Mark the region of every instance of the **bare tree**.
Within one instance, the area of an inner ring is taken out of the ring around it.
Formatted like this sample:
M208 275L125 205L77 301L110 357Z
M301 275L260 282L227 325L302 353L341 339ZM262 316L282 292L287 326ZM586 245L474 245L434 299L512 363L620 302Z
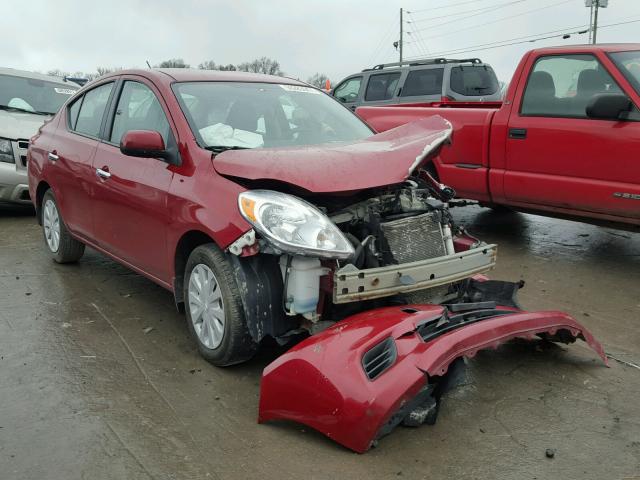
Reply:
M159 64L156 66L159 68L190 68L190 65L185 63L183 59L181 58L173 58L175 59L171 59L163 61Z
M237 67L236 66L232 64L227 64L229 65L219 65L218 68L219 70L224 71L236 71L237 69Z
M205 70L218 70L220 69L218 65L212 60L208 60L208 61L203 62L198 65L198 69Z
M327 80L329 80L327 76L328 75L326 75L322 73L317 73L307 79L307 83L308 83L319 88L325 88Z
M245 62L238 65L237 69L241 71L266 74L273 75L283 75L279 62L275 60L271 59L267 57L262 57L251 62Z

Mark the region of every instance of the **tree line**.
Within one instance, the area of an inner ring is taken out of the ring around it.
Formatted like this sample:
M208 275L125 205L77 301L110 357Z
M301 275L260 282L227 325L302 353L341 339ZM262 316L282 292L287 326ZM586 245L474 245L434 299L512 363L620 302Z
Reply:
M278 61L267 57L262 57L249 62L245 62L238 64L218 64L213 60L207 60L197 65L198 69L204 70L237 71L258 73L281 76L285 75ZM49 70L47 74L60 77L70 77L85 78L91 81L104 75L124 69L123 67L98 67L95 72L68 72L57 69ZM192 67L181 58L166 59L153 67L155 68L190 68ZM319 88L324 88L328 78L325 74L317 73L307 79L307 83L315 86Z

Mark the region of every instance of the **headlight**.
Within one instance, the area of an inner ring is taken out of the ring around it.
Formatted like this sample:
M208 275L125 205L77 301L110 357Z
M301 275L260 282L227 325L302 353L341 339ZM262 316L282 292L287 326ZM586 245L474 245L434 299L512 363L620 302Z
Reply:
M354 248L341 231L325 215L312 205L296 197L278 192L266 190L254 190L241 193L238 198L240 212L268 242L281 251L303 255L329 258L348 259L354 254Z
M11 141L7 139L0 138L0 162L11 163L15 163Z

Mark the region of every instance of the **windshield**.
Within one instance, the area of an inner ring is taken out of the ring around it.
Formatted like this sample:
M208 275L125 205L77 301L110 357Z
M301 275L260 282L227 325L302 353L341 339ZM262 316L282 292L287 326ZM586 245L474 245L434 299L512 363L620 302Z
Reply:
M190 82L173 84L173 88L196 138L203 147L212 149L216 147L233 148L251 148L310 145L323 143L359 140L373 135L372 131L357 117L331 97L314 88L279 84L228 82Z
M24 111L38 113L55 114L64 103L78 89L67 85L30 78L19 77L7 75L0 75L0 107L9 108Z
M631 84L638 94L640 94L640 51L629 51L625 52L618 52L609 54L616 64L618 68Z

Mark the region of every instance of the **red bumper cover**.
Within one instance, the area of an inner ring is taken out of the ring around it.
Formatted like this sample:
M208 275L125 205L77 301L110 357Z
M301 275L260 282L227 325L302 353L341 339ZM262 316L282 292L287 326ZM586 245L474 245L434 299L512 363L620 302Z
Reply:
M406 414L406 407L424 392L432 377L442 376L454 360L463 356L472 357L480 350L495 347L513 338L533 339L542 336L551 340L569 343L578 338L585 340L606 363L606 358L602 347L585 328L569 315L559 312L524 312L505 307L478 319L448 328L443 307L432 305L418 305L409 307L389 307L357 314L300 343L265 368L261 384L259 423L275 419L292 420L316 429L335 441L357 452L367 451L375 440L402 420L397 416Z

